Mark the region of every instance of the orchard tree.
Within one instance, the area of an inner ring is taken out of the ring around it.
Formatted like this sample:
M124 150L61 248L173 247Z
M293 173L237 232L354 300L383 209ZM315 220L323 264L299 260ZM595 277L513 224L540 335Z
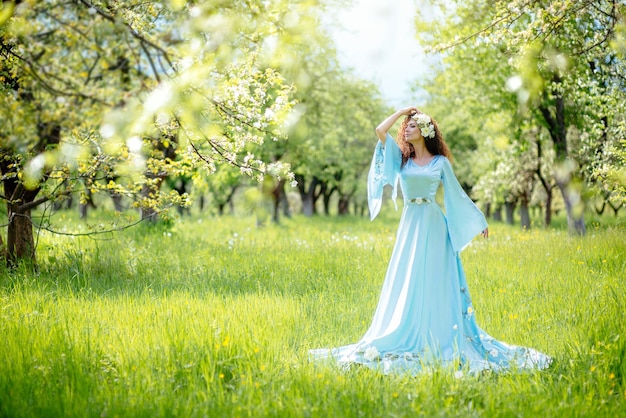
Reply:
M477 45L460 44L452 54L444 54L438 67L428 76L417 81L419 88L427 93L428 101L423 109L436 118L453 153L455 172L462 185L473 198L479 200L488 216L493 211L498 217L504 205L507 209L507 221L512 222L512 211L518 201L516 190L523 190L527 182L512 174L522 168L512 166L515 161L513 149L520 148L525 137L519 129L522 119L517 113L518 104L515 96L503 88L508 78L514 74L514 68L509 65L501 47L484 43ZM426 30L420 32L422 38L429 36ZM508 174L504 180L496 176ZM529 172L530 166L523 169ZM421 41L428 43L428 38Z
M372 84L335 72L325 74L315 84L315 89L311 89L301 102L305 109L299 125L290 135L288 157L297 179L303 207L304 215L310 216L316 213L316 201L321 197L324 202L324 211L328 215L330 199L334 193L338 193L338 211L343 214L347 213L349 202L356 192L363 173L367 171L375 143L374 129L377 123L388 113L378 91Z
M265 162L247 153L249 145L284 140L283 123L292 106L293 88L276 69L278 53L302 32L311 31L316 2L266 1L199 3L178 0L146 2L142 1L53 0L44 2L27 1L2 10L0 26L0 110L0 163L3 199L6 204L7 231L4 256L8 259L35 259L31 211L43 203L54 202L74 194L106 192L126 196L151 216L169 205L188 204L187 196L161 189L164 178L200 168L211 174L222 161L239 167L241 172L258 178L269 175L290 179L287 168L278 161Z
M609 105L617 98L623 99L623 61L610 46L625 7L620 1L568 1L515 0L490 2L474 1L433 1L437 11L437 18L429 23L421 22L420 27L426 30L431 47L452 56L460 46L472 52L490 45L500 49L518 73L509 80L509 88L515 91L522 111L530 112L548 132L552 141L558 166L554 173L565 204L571 230L581 233L585 231L582 194L583 180L589 182L588 165L582 167L578 157L586 145L599 158L605 149L621 139L606 135L621 117L622 108ZM569 135L573 128L580 133L581 143L574 150ZM494 89L505 89L504 83L494 83Z

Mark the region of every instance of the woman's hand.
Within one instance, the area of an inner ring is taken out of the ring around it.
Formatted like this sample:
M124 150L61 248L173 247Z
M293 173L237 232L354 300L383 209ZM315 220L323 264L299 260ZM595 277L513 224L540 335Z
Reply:
M488 233L488 228L484 229L481 233L482 234L484 238L488 238L489 232Z
M403 115L407 115L409 116L414 114L418 112L419 110L414 106L410 106L406 108L401 110L401 111Z
M409 116L419 111L415 106L410 106L403 109L398 110L393 114L388 117L377 126L376 130L376 134L378 138L384 145L387 133L389 130L400 117L405 116Z

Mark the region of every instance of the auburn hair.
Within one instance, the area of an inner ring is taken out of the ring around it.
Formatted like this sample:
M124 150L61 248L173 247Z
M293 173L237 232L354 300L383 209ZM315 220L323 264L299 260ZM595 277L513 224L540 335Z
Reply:
M435 134L435 138L424 138L426 149L433 155L442 155L448 158L451 163L453 159L451 153L435 120L431 118L431 121L434 127ZM407 126L413 115L407 115L403 121L399 130L396 141L402 153L402 168L408 160L415 157L415 151L412 144L404 140L404 133ZM423 113L418 111L416 114Z

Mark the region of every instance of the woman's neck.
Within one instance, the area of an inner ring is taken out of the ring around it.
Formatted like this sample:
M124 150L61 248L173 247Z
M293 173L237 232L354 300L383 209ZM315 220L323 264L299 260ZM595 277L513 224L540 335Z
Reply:
M417 160L426 159L432 157L432 155L428 150L425 145L424 140L417 142L410 142L413 146L415 154L415 159Z

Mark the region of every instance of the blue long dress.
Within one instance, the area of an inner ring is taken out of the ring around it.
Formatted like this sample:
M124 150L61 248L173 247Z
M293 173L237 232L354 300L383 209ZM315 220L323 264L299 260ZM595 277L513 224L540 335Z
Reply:
M398 181L405 201L395 243L377 307L371 325L363 337L356 343L337 348L310 350L310 356L315 361L332 360L344 367L357 363L386 373L397 372L414 374L424 369L447 366L472 372L516 368L546 368L550 363L550 357L531 348L512 346L494 339L478 327L459 253L473 238L487 227L485 217L463 190L453 172L450 162L445 156L437 155L423 167L410 160L401 168L401 152L393 138L387 134L386 147L379 141L375 150L368 178L368 195L371 217L375 218L380 210L384 186L388 184L393 187L392 198L395 203ZM443 182L445 214L435 202L435 193Z

